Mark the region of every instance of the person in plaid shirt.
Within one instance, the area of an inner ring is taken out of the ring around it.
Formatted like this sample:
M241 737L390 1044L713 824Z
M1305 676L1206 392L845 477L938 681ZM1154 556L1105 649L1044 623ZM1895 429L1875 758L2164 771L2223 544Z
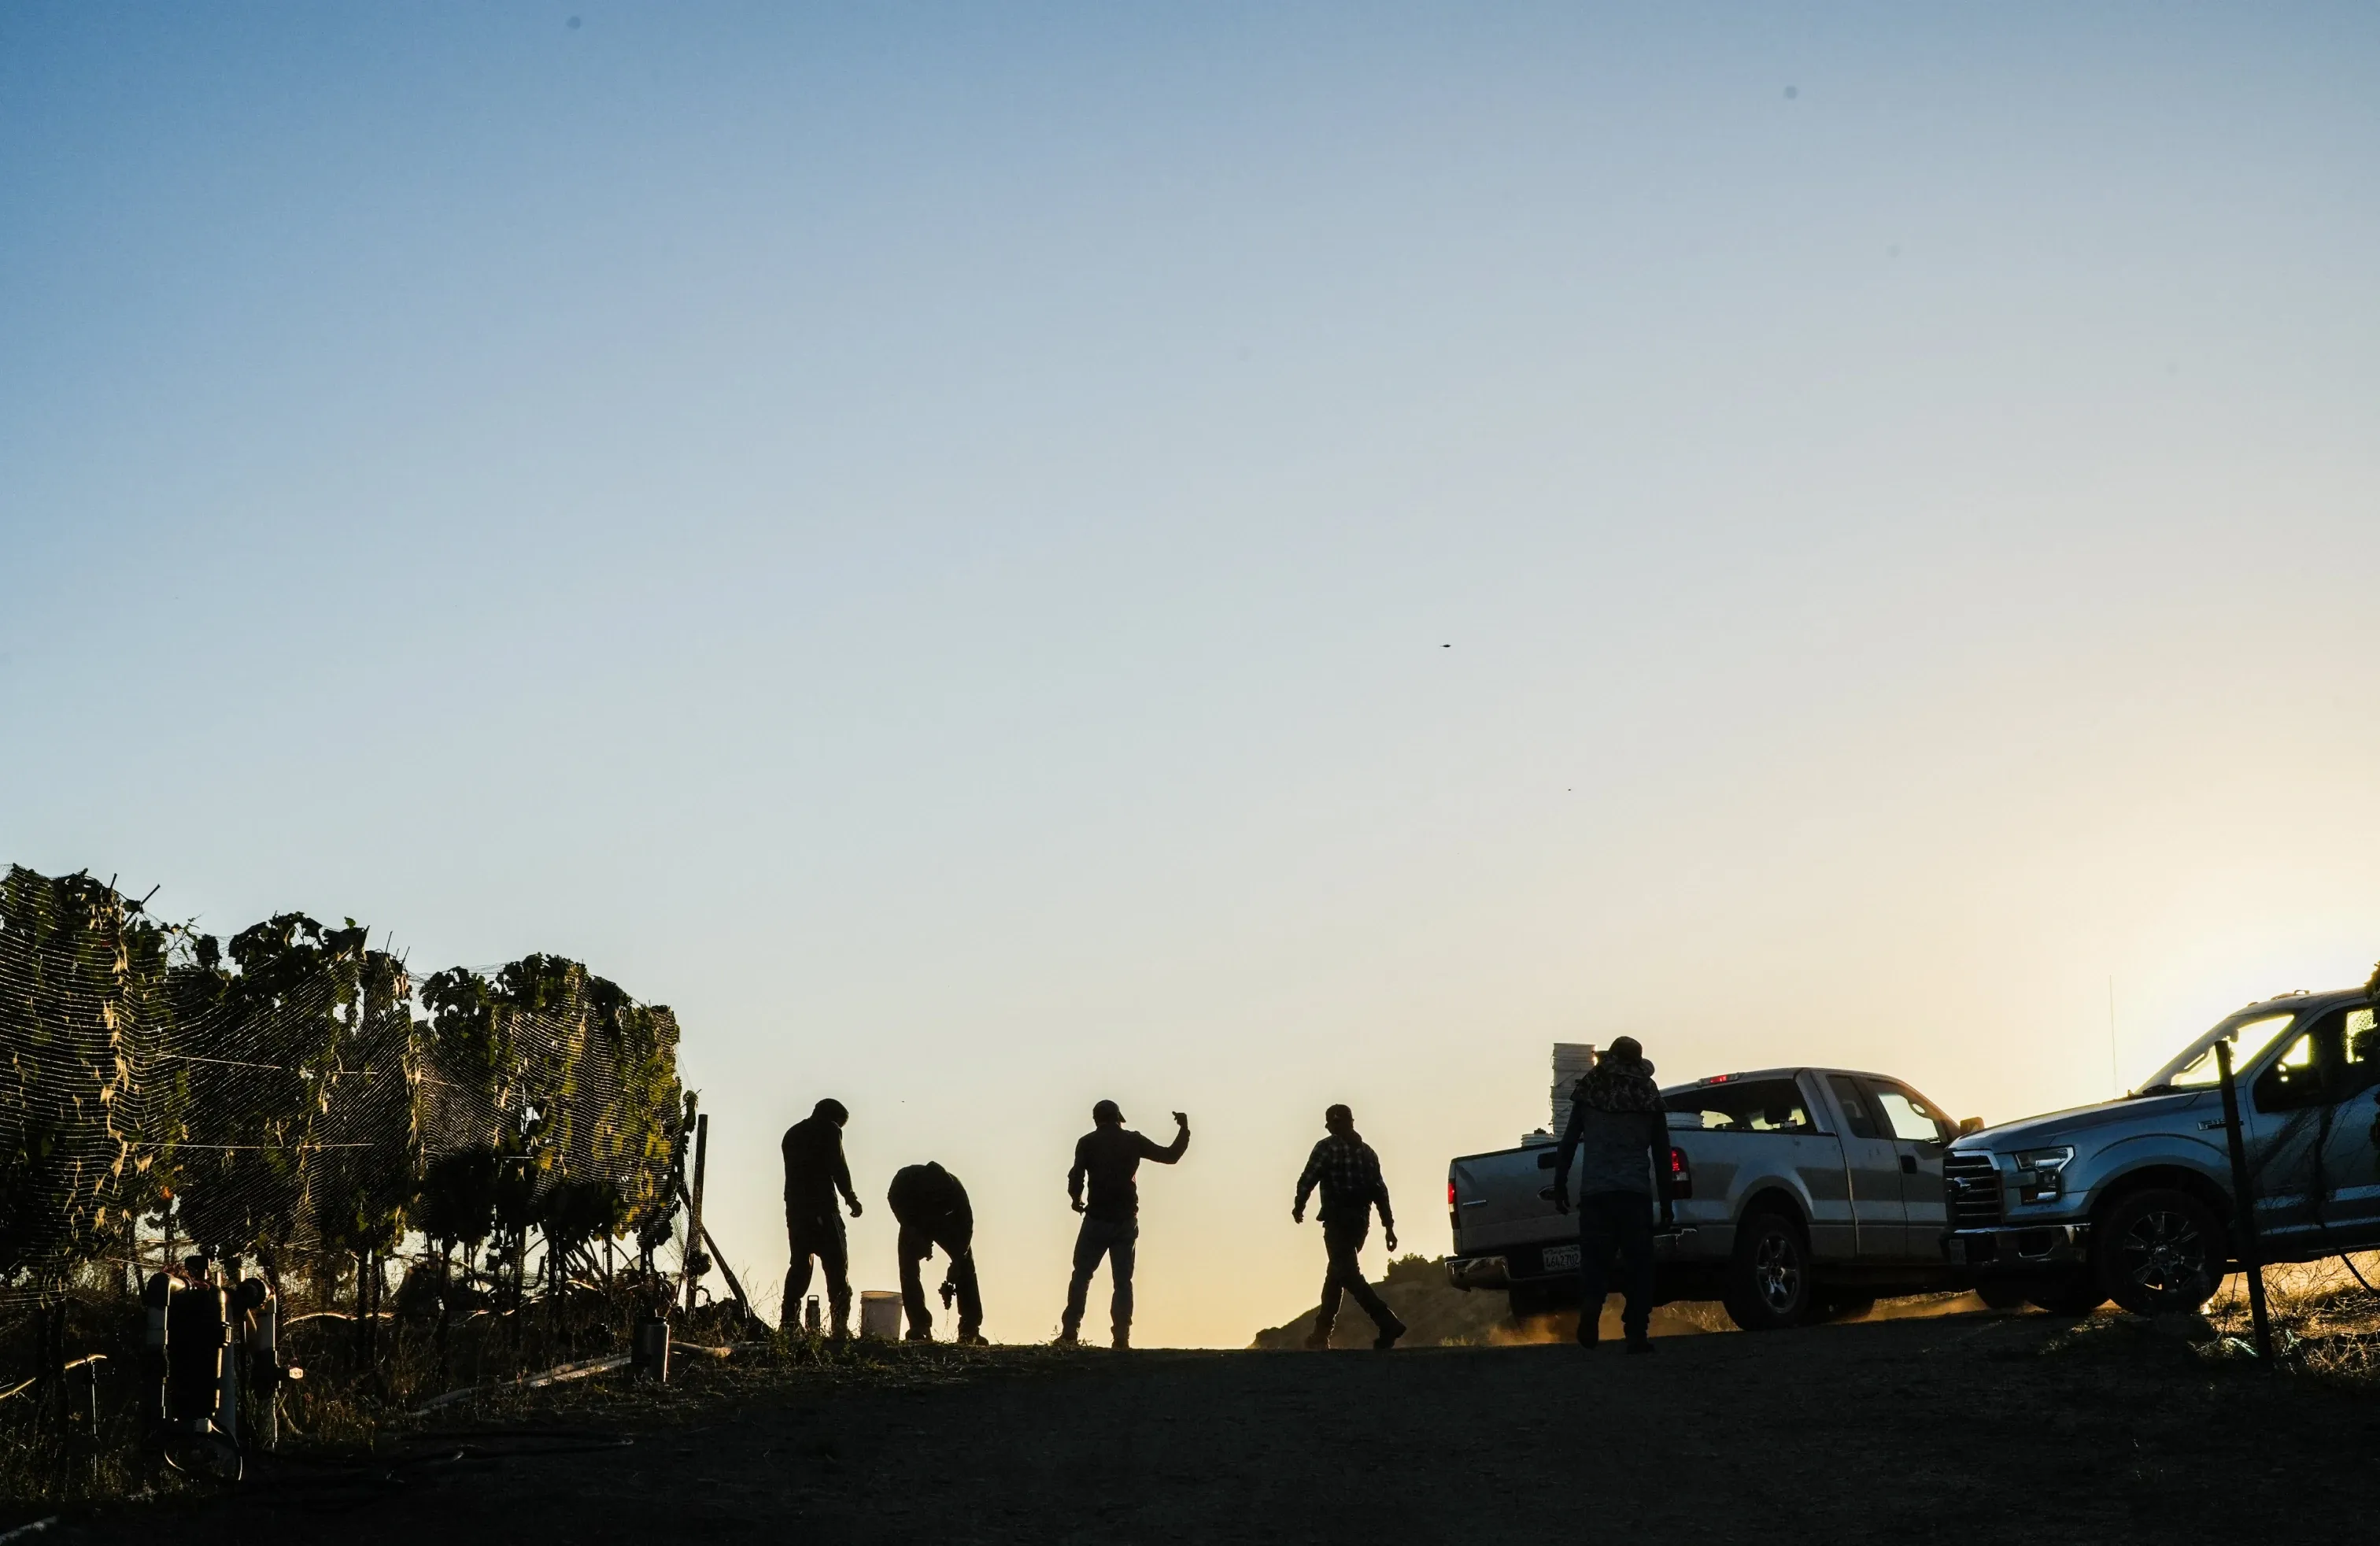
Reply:
M1297 1185L1292 1218L1302 1224L1308 1199L1318 1185L1328 1264L1316 1325L1305 1345L1311 1350L1328 1347L1342 1293L1353 1296L1376 1326L1375 1349L1390 1349L1407 1330L1364 1278L1358 1256L1367 1236L1372 1207L1377 1203L1388 1249L1393 1252L1398 1245L1390 1198L1377 1155L1354 1129L1350 1107L1334 1103L1325 1114L1327 1136L1316 1144Z

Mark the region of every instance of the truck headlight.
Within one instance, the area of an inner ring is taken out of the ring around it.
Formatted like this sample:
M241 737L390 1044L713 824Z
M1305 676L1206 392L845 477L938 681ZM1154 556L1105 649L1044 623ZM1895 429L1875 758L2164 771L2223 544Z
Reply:
M2070 1145L2018 1151L2014 1156L2015 1180L2020 1202L2032 1203L2055 1199L2063 1194L2063 1172L2075 1154Z

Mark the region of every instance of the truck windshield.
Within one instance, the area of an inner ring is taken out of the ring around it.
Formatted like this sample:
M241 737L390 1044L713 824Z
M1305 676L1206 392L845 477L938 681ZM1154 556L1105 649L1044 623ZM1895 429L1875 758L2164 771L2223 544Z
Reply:
M2215 1048L2219 1041L2232 1041L2234 1069L2244 1069L2295 1024L2297 1016L2286 1013L2253 1019L2202 1038L2142 1088L2145 1090L2209 1088L2220 1083Z

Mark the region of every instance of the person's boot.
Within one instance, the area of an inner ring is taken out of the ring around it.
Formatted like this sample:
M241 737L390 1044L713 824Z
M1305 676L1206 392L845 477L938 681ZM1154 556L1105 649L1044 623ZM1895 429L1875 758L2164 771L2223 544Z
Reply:
M1332 1327L1327 1324L1318 1324L1304 1340L1304 1347L1308 1350L1321 1351L1329 1349Z
M1375 1350L1388 1351L1406 1333L1409 1328L1400 1321L1392 1317L1386 1324L1379 1328L1372 1345Z
M1130 1350L1129 1327L1121 1327L1114 1330L1112 1338L1111 1346L1114 1351L1122 1352Z
M1062 1348L1075 1348L1080 1345L1078 1333L1075 1327L1062 1327L1051 1345Z
M1647 1334L1644 1333L1638 1333L1628 1335L1625 1350L1628 1355L1647 1355L1655 1353L1657 1349Z
M911 1343L929 1343L933 1340L930 1329L923 1327L912 1327L905 1333L905 1341Z

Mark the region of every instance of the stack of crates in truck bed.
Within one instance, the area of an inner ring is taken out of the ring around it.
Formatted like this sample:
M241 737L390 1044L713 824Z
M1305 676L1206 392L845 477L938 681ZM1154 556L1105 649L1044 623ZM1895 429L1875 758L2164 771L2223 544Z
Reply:
M1585 1076L1594 1064L1597 1050L1594 1044L1557 1042L1552 1047L1549 1126L1540 1132L1523 1136L1523 1145L1557 1141L1570 1120L1572 1091L1575 1082Z

